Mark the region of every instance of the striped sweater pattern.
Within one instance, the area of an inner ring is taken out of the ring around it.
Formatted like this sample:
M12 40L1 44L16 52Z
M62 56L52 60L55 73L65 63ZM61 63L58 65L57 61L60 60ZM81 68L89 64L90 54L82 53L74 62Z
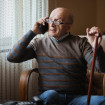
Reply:
M86 81L87 63L91 63L92 58L92 54L93 52L91 46L88 44L86 39L85 38L81 38L77 36L74 36L70 35L63 39L64 40L58 41L54 40L52 37L47 36L42 39L35 39L31 44L37 55L37 59L39 66L39 90L42 91L53 89L58 91L62 93L77 94L85 94L87 89L85 86Z
M88 43L86 38L81 38L78 36L69 35L65 38L59 41L56 40L50 36L46 36L42 38L35 38L29 45L29 43L32 39L34 36L32 32L30 30L24 37L24 41L23 38L16 44L8 56L9 59L13 59L12 55L13 56L17 58L15 59L18 59L20 55L19 53L26 51L24 50L27 46L31 46L35 52L36 54L36 58L38 62L39 66L39 88L40 92L42 92L48 90L53 89L61 93L78 94L85 94L87 93L87 89L85 84L86 82L87 64L91 64L93 52L92 48L89 43ZM96 68L100 69L99 64L97 59L97 63Z

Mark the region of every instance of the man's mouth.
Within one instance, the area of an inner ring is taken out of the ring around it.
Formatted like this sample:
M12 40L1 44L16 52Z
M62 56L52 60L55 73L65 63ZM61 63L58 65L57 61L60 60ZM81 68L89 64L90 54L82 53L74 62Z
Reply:
M55 32L57 30L53 28L48 29L53 32Z

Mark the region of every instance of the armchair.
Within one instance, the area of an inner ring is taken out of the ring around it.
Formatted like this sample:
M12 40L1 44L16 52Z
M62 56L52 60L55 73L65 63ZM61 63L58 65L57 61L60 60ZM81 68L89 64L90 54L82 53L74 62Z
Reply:
M20 97L20 101L28 101L28 97L29 85L30 75L34 72L38 73L38 69L36 67L35 69L24 71L21 73L20 80L19 89ZM92 88L93 86L92 94L100 95L104 95L105 97L105 73L99 73L95 72L94 75L94 80L93 84ZM89 76L90 76L90 72L88 69L87 75L88 81L90 79ZM88 87L88 84L87 85Z

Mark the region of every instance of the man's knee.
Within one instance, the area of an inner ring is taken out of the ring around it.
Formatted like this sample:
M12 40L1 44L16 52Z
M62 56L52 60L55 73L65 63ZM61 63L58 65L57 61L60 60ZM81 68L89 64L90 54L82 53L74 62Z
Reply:
M105 105L105 97L103 96L92 96L91 99L90 103L93 105Z
M50 102L48 103L53 103L57 101L58 101L59 94L57 94L59 93L54 90L48 90L46 91L40 95L40 98L45 102L43 103Z

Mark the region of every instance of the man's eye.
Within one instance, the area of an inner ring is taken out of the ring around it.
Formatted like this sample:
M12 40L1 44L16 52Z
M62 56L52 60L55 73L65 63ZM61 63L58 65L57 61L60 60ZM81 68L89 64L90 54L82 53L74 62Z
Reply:
M57 22L61 22L62 21L54 20Z

